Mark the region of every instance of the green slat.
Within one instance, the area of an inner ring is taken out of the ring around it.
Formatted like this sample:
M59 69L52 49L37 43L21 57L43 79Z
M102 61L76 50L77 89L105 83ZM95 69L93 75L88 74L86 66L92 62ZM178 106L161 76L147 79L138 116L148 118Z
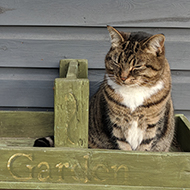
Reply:
M74 60L69 63L68 71L66 77L68 79L73 79L73 80L77 79L78 75L78 62Z
M8 112L0 111L0 148L0 188L11 189L85 189L132 189L136 190L155 189L162 189L175 190L190 189L190 157L189 153L162 153L140 152L131 152L115 150L107 150L85 149L88 145L88 112L89 82L87 78L87 60L60 60L60 78L55 80L55 119L53 118L54 114L47 112ZM177 115L176 119L177 133L176 138L184 151L190 151L190 122L182 115ZM74 147L72 148L29 148L21 147L26 143L29 147L33 139L31 138L41 137L53 134L53 123L55 127L55 143L57 147ZM7 146L11 147L4 147L3 140Z
M11 146L22 147L32 147L34 144L34 142L36 138L31 138L27 137L23 138L19 137L21 138L15 137L17 138L13 137L11 138L9 137L1 137L0 140L0 147L7 147L7 148Z
M60 77L67 77L65 78L59 78L55 79L54 94L54 111L55 115L54 122L55 146L58 147L88 147L88 109L89 103L88 105L89 99L89 81L87 78L87 60L64 60L60 62Z
M0 137L25 137L36 138L44 136L53 135L54 117L54 113L52 112L34 112L28 111L30 112L24 111L0 111Z
M70 62L73 61L77 61L78 63L78 78L86 78L84 79L88 78L88 61L85 59L62 59L64 60L60 60L60 67L59 72L60 78L66 78L67 73L69 65Z
M130 186L112 185L99 185L93 184L95 185L83 184L70 184L54 183L50 183L26 182L18 183L20 182L7 182L9 183L4 182L0 182L0 187L3 188L10 189L8 188L21 189L42 189L47 190L45 189L52 190L164 190L190 190L190 188L176 188L164 187L166 188L160 187L150 187L144 186L146 187L139 186L141 187L134 186Z
M63 148L20 148L15 147L11 148L0 148L1 155L0 170L0 176L1 182L26 182L33 183L31 182L51 183L76 184L118 185L126 186L147 187L157 187L190 188L190 153L158 153L136 152L132 152L112 150L106 150ZM0 188L4 188L1 185Z
M180 114L178 115L176 115L176 138L178 142L179 143L182 150L182 151L189 152L190 152L190 123L184 115Z

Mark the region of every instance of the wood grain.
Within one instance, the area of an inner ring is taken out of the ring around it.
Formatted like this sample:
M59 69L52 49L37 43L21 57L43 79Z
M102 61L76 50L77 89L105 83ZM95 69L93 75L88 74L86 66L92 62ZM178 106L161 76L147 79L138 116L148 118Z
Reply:
M36 110L40 110L44 111L48 110L52 110L54 106L54 95L53 91L54 81L58 76L58 69L34 69L26 68L28 69L18 68L0 68L0 80L1 84L0 97L0 109L15 109ZM177 113L184 113L190 121L190 113L189 109L190 105L189 97L190 86L189 88L190 75L189 71L177 71L172 71L172 80L173 84L172 91L172 96L174 103L174 107ZM98 88L100 84L103 79L105 71L104 69L89 69L90 91L90 95L94 94Z
M97 190L138 190L163 190L163 187L158 187L138 186L132 186L114 185L104 185L90 184L92 185L86 184L73 184L69 183L65 184L61 183L54 183L42 182L44 183L36 182L0 182L0 187L4 188L8 189L12 188L17 189L38 189L57 190L90 190L88 189ZM184 190L184 188L182 188L164 187L165 190ZM190 190L190 188L185 188L185 190ZM4 190L6 189L2 189Z
M20 137L24 138L37 138L45 136L53 135L54 128L54 116L53 112L33 112L27 111L29 112L23 111L0 111L0 137L7 137L11 138L12 137L16 138Z
M54 121L55 143L55 147L63 147L88 148L88 118L89 96L89 81L87 78L87 72L88 64L87 60L76 60L60 60L60 76L62 77L65 75L67 76L65 78L59 78L55 79L54 96Z
M96 2L83 0L79 2L75 0L63 2L60 0L53 1L48 0L45 2L42 0L32 2L28 0L25 1L5 0L0 1L0 21L1 25L0 30L0 55L1 59L0 64L0 80L1 84L0 97L0 109L21 110L53 110L53 87L54 79L58 77L59 61L65 58L88 59L89 63L89 69L96 73L94 76L89 75L90 79L95 76L96 80L91 81L91 94L95 92L97 88L97 83L102 80L102 76L98 76L98 70L104 68L104 57L110 47L110 41L106 26L108 24L115 26L120 30L128 32L139 31L145 31L153 34L164 33L166 37L166 56L170 63L173 74L173 90L172 94L176 113L185 113L190 120L189 72L190 68L189 62L190 58L189 8L190 4L188 1L166 1L162 0L156 1L152 1L148 0L140 2L134 1L111 1L107 0L103 1L97 0Z
M53 40L38 40L40 41L32 40L4 40L6 39L0 40L1 47L0 52L1 61L0 66L3 67L17 67L40 68L59 68L59 60L64 59L85 59L89 60L89 68L104 68L104 62L105 56L110 48L109 36L107 33L107 40L60 40L61 41ZM190 42L170 41L166 42L166 56L173 70L190 70L190 66L189 62L190 56L190 52L189 45L190 47Z
M162 27L182 27L189 28L190 24L189 9L190 5L189 1L184 0L178 1L177 0L169 1L162 0L156 1L148 0L139 2L134 0L130 1L111 1L107 0L103 1L99 0L95 1L91 1L81 0L80 2L76 0L72 1L64 1L58 0L52 1L48 0L45 2L42 0L36 0L32 2L28 0L27 1L1 0L1 7L0 11L1 15L0 20L0 25L11 25L15 26L22 25L37 26L35 25L52 26L61 26L65 25L74 26L104 26L108 24L110 25L121 26Z
M142 187L142 186L147 187L189 188L190 184L189 177L190 157L188 153L156 153L134 152L107 150L80 149L64 148L29 148L22 148L10 147L9 149L5 148L0 148L1 156L0 168L1 168L0 172L1 184L7 182L11 183L14 182L24 182L29 185L33 182L38 183L54 183L71 184L75 185L79 184L83 185L87 184L92 185L114 185Z

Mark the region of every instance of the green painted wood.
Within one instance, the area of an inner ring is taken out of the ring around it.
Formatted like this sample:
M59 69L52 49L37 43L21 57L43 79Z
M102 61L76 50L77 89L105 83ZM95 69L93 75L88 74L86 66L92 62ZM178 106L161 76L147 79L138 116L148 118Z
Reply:
M60 63L60 77L66 77L64 78L59 78L55 79L54 94L54 111L55 115L54 122L55 146L58 147L88 147L88 123L89 89L89 81L87 78L87 60L62 60Z
M23 183L15 182L10 182L8 183L4 182L0 182L0 187L4 188L25 189L42 189L47 190L45 189L52 190L164 190L190 190L190 188L176 188L164 187L166 188L160 187L146 187L148 186L143 187L131 186L113 185L100 185L78 184L71 184L53 183L47 183L29 182L21 182Z
M24 111L0 111L0 137L23 137L38 138L44 136L53 135L54 117L54 113L52 112L36 112L28 111L30 112Z
M69 65L66 77L68 79L74 79L72 80L77 79L78 75L78 62L74 60L70 62Z
M71 148L21 148L13 147L11 148L0 148L1 155L0 170L0 180L1 178L0 188L3 188L2 183L23 182L31 184L32 182L39 183L54 183L52 184L62 183L64 188L64 184L71 184L75 185L79 184L88 185L114 185L128 186L143 187L157 187L180 188L190 188L190 182L189 178L190 172L190 153L159 153L137 152L132 152L112 150L103 150Z
M88 78L88 61L85 59L62 59L64 60L60 60L60 67L59 72L60 78L66 78L67 73L69 65L70 62L75 61L73 62L78 62L78 74L77 74L78 76L76 77L80 78L84 78L84 79Z
M179 143L182 150L182 151L189 152L190 152L190 123L184 115L180 114L176 115L176 138L178 142Z
M0 147L7 147L7 148L11 146L22 147L32 147L34 144L34 142L36 138L31 138L27 137L23 138L19 137L20 138L16 137L11 137L13 138L7 137L1 137L0 140Z

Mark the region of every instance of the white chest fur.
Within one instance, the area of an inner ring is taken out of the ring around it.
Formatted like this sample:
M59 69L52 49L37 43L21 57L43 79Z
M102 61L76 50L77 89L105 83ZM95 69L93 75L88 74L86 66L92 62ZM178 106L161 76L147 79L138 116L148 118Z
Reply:
M138 127L138 123L137 121L133 121L131 126L128 131L127 138L128 143L130 144L132 149L135 150L142 141L143 139L143 131Z
M164 81L159 81L156 85L151 87L131 86L122 86L117 84L112 80L110 79L108 75L107 74L108 85L110 85L115 91L118 94L123 98L122 104L128 107L133 111L138 107L142 105L144 101L145 100L149 98L154 94L156 93L164 87L163 82Z

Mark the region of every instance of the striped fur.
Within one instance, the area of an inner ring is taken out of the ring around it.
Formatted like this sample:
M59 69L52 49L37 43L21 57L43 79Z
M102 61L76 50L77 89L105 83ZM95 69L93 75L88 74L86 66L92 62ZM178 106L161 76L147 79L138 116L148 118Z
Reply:
M112 44L110 49L105 58L105 65L106 71L104 80L98 90L90 100L89 115L89 148L117 149L126 150L149 151L169 151L174 134L174 118L173 107L171 97L171 78L169 65L165 57L165 52L164 45L165 37L161 34L153 35L141 32L133 33L126 33L117 31L115 28L108 26L108 30L110 34ZM35 146L53 146L53 137L46 137L35 140Z
M112 45L105 59L106 73L102 84L97 92L92 98L90 102L89 115L89 147L94 148L101 148L146 151L169 151L174 134L174 120L173 107L171 97L171 78L169 65L165 57L165 53L164 44L165 38L163 34L151 35L143 32L131 33L125 33L117 31L115 28L108 26L108 30L110 34Z
M34 143L33 147L54 147L54 136L46 136L48 137L44 137L36 139Z

